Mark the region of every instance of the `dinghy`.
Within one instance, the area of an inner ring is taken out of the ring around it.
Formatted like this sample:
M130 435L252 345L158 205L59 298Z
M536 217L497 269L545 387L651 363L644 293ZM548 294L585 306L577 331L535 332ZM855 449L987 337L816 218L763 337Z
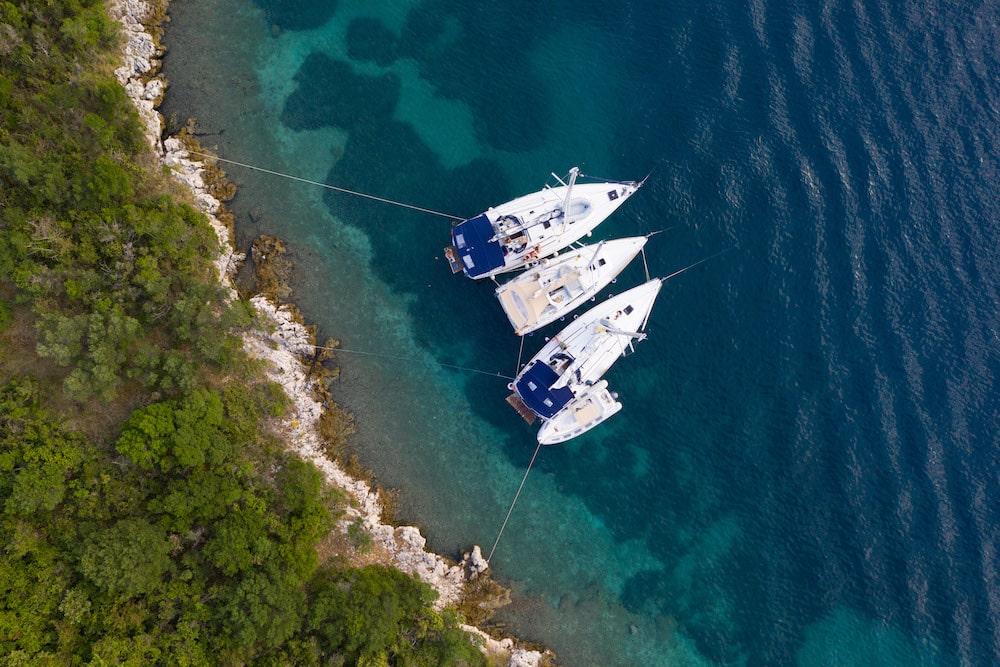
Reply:
M607 380L602 379L598 383L584 389L552 417L544 421L537 435L538 442L544 445L551 445L563 443L588 431L620 411L622 407L615 393L608 390Z

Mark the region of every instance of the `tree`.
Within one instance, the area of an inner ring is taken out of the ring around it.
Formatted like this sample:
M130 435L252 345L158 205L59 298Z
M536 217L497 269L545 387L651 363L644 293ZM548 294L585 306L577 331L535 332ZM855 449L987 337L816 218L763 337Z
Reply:
M143 469L158 468L167 472L177 467L185 469L197 468L203 465L219 465L234 453L234 445L223 435L224 413L222 401L216 392L199 388L178 399L152 404L136 410L125 423L115 448Z
M157 520L170 530L176 532L186 532L199 527L208 525L221 518L232 509L244 494L244 489L239 480L228 474L222 474L209 470L197 470L180 479L172 480L161 495L157 495L147 503L147 509L158 517Z
M228 581L213 606L217 609L216 626L213 639L220 647L224 647L238 656L257 655L278 649L299 631L302 613L306 606L306 598L303 582L299 577L276 561L268 561Z
M429 611L426 607L438 596L430 587L399 571L381 566L369 566L361 569L336 571L321 578L316 586L308 618L308 627L323 639L328 651L341 653L351 662L374 659L378 656L401 648L400 641L408 625Z
M204 552L211 563L225 574L231 576L260 565L275 556L275 547L267 530L267 521L262 512L246 508L238 508L225 516L215 525L214 534L205 547Z
M128 597L149 593L159 587L171 563L170 557L171 545L163 530L141 519L121 519L109 528L98 531L86 541L80 560L80 572L100 588L113 594Z
M135 344L142 327L137 320L125 314L119 305L85 315L68 316L55 313L45 313L39 319L38 327L40 341L35 349L39 356L51 359L61 366L74 366L65 384L67 394L76 400L83 401L95 394L108 401L114 397L117 385L123 376L122 369L127 366L130 350Z
M32 526L21 520L11 521L8 516L0 524L0 535L6 548L0 551L0 656L21 656L21 662L12 664L39 664L36 658L39 654L51 649L56 639L52 622L58 613L58 605L66 587L69 568L56 549L45 541Z
M37 382L29 379L20 379L0 388L0 498L5 512L25 516L54 510L64 499L68 481L78 470L85 457L85 442L82 436L67 431L38 405L40 389Z
M173 418L174 408L166 403L156 403L135 411L124 424L121 435L116 444L116 449L141 468L150 469L157 465L162 465L168 453L170 443L169 439L174 433L176 429Z

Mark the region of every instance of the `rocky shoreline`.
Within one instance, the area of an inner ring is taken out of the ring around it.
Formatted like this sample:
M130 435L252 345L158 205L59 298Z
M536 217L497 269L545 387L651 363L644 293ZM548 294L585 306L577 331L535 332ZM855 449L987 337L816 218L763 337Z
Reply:
M281 426L287 446L321 470L328 483L347 493L350 499L346 512L333 530L349 542L351 527L361 525L372 540L375 560L419 577L439 591L438 607L458 605L465 600L469 582L488 575L488 566L477 545L457 564L426 549L426 540L415 526L392 526L382 521L382 503L377 492L365 481L353 478L325 453L318 427L325 408L316 397L307 362L315 357L316 347L313 334L302 322L294 306L277 304L261 294L250 300L262 320L272 323L269 328L244 334L244 347L250 354L267 362L269 378L283 386L293 405ZM120 23L125 39L121 66L114 72L136 107L152 148L173 176L190 190L198 207L207 215L223 249L216 261L220 281L229 288L231 298L238 298L231 278L246 255L233 250L231 229L219 219L225 213L222 203L211 194L204 161L193 157L180 137L163 138L163 120L157 109L167 86L158 74L161 51L157 41L160 23L166 18L167 0L111 0L108 7L112 18ZM554 654L521 647L510 638L496 640L473 626L464 626L467 631L481 637L486 653L505 659L510 667L529 667L553 663Z

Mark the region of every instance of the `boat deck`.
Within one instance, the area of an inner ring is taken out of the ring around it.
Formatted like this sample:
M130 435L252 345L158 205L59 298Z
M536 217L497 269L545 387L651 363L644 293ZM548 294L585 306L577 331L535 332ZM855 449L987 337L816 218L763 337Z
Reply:
M458 254L458 249L454 246L449 246L444 249L444 253L453 274L461 273L464 270Z
M537 417L536 413L527 406L517 393L512 393L506 400L529 425L533 424Z
M525 328L537 324L546 314L565 307L566 304L584 292L580 271L568 269L550 278L543 278L541 273L537 273L538 279L530 281L515 281L506 289L499 290L499 298L502 306L515 329L519 333Z

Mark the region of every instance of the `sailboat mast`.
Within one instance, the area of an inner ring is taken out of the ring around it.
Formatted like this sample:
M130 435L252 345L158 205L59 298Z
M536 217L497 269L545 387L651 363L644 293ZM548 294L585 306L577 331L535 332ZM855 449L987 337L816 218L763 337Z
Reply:
M578 167L574 167L570 169L569 176L569 182L567 186L566 195L562 206L563 218L564 225L568 221L569 205L571 193L579 171Z

